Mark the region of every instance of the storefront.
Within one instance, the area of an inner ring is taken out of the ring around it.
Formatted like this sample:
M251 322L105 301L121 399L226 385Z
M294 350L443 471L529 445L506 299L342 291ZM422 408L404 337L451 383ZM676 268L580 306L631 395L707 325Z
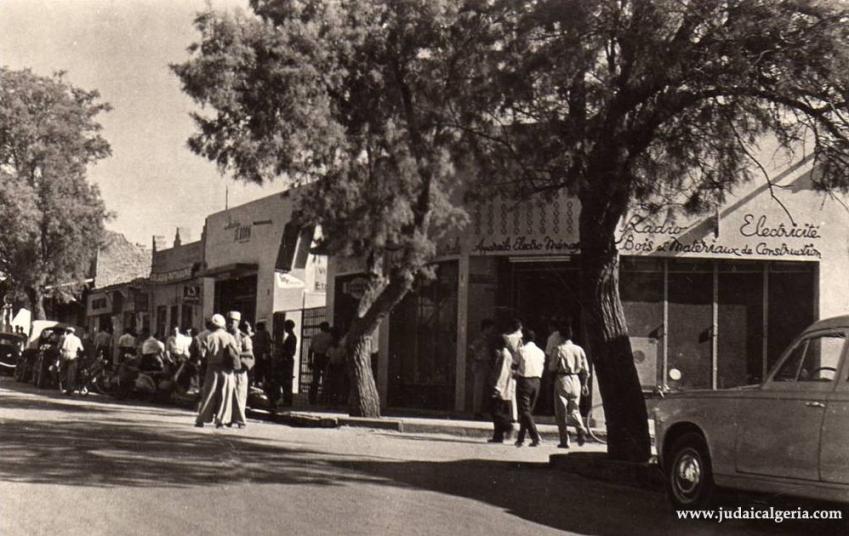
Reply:
M148 280L143 278L139 278L129 282L117 284L94 290L88 295L86 312L87 316L87 328L90 333L94 333L101 329L112 328L115 334L123 333L127 329L131 329L139 333L144 329L151 329L151 324L149 310L150 306Z
M656 216L636 211L621 221L617 237L621 255L620 291L640 379L646 390L660 384L686 389L731 387L759 381L793 337L815 319L849 312L849 280L843 273L849 264L849 214L841 200L814 192L810 181L811 165L770 168L773 190L762 182L742 186L712 213L691 218L672 206ZM462 234L447 240L442 249L438 297L429 297L426 290L408 298L380 330L381 355L390 356L378 371L378 385L384 401L391 406L439 407L461 411L469 407L470 387L466 350L482 319L513 314L544 339L550 319L570 318L576 333L581 334L578 230L579 202L563 193L552 197L516 203L496 201L472 209L472 221ZM358 272L355 262L331 259L329 285L333 287L332 314L337 317L337 301L345 308L345 289ZM419 333L440 333L438 342L454 353L451 374L422 374L444 370ZM433 328L451 309L442 297L454 280L454 328ZM423 392L428 384L440 384L428 397L409 391L410 383ZM442 266L456 266L456 276L443 275Z
M293 196L283 192L207 216L204 228L204 249L205 269L199 274L202 288L204 317L233 310L241 311L243 320L254 326L258 322L264 322L275 341L280 341L283 335L282 323L289 318L296 323L296 334L301 334L304 310L314 311L325 306L326 257L311 254L315 229L302 229L292 224ZM300 374L296 364L295 378ZM302 339L299 335L299 354Z
M151 311L154 317L154 333L161 337L167 337L173 326L178 326L184 331L189 328L203 329L202 313L203 283L198 276L203 264L203 244L201 240L186 244L178 244L171 248L154 251L150 279Z

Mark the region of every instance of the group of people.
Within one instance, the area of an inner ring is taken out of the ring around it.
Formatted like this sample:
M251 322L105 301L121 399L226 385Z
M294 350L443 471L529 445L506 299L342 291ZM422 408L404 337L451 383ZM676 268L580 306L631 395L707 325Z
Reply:
M312 336L310 343L308 357L308 364L312 372L312 379L308 394L308 400L311 405L321 403L334 405L346 403L349 390L348 375L345 357L345 350L339 330L335 327L331 327L328 322L322 322L319 326L319 332Z
M546 368L553 374L553 397L560 440L558 448L570 448L570 439L567 427L570 420L576 429L578 446L583 445L588 434L579 410L580 396L588 396L589 367L585 351L573 341L571 324L567 321L554 325L543 350L536 343L536 335L531 329L524 329L517 318L498 325L490 319L481 321L481 330L470 346L473 370L473 408L478 415L488 399L494 428L491 443L502 443L512 436L514 422L517 417L520 425L515 445L521 447L524 443L526 436L530 436L530 447L540 446L540 437L532 414L540 394L542 377Z

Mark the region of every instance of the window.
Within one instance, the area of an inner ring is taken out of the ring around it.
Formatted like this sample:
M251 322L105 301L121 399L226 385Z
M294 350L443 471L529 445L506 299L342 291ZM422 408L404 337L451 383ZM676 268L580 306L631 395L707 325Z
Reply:
M828 333L807 338L800 341L787 357L773 377L774 382L830 382L834 379L840 360L845 339L845 335L841 333Z

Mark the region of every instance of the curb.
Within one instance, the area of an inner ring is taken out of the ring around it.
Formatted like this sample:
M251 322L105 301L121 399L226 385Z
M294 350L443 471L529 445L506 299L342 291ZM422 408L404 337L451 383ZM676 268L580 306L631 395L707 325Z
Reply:
M549 459L549 465L556 469L573 473L591 479L661 492L664 488L664 476L656 462L637 463L614 460L610 460L605 453L589 452L576 452L565 454L552 454Z

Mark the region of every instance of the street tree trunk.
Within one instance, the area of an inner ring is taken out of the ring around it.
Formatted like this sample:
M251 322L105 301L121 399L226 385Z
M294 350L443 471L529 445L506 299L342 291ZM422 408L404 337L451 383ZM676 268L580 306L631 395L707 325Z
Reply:
M31 287L25 290L29 299L32 310L32 315L34 320L46 320L46 314L44 306L44 297L43 293L40 289Z
M348 368L351 380L351 387L348 403L350 416L380 417L380 401L371 364L371 356L376 344L373 340L373 334L382 321L412 288L413 279L411 275L397 275L390 278L387 284L373 283L361 301L358 314L345 337Z
M580 218L582 281L582 315L588 339L588 354L593 364L603 401L608 437L608 456L612 459L645 463L650 457L650 440L645 402L635 364L619 292L619 257L614 235L617 218L612 214L600 215L590 203L582 206Z

